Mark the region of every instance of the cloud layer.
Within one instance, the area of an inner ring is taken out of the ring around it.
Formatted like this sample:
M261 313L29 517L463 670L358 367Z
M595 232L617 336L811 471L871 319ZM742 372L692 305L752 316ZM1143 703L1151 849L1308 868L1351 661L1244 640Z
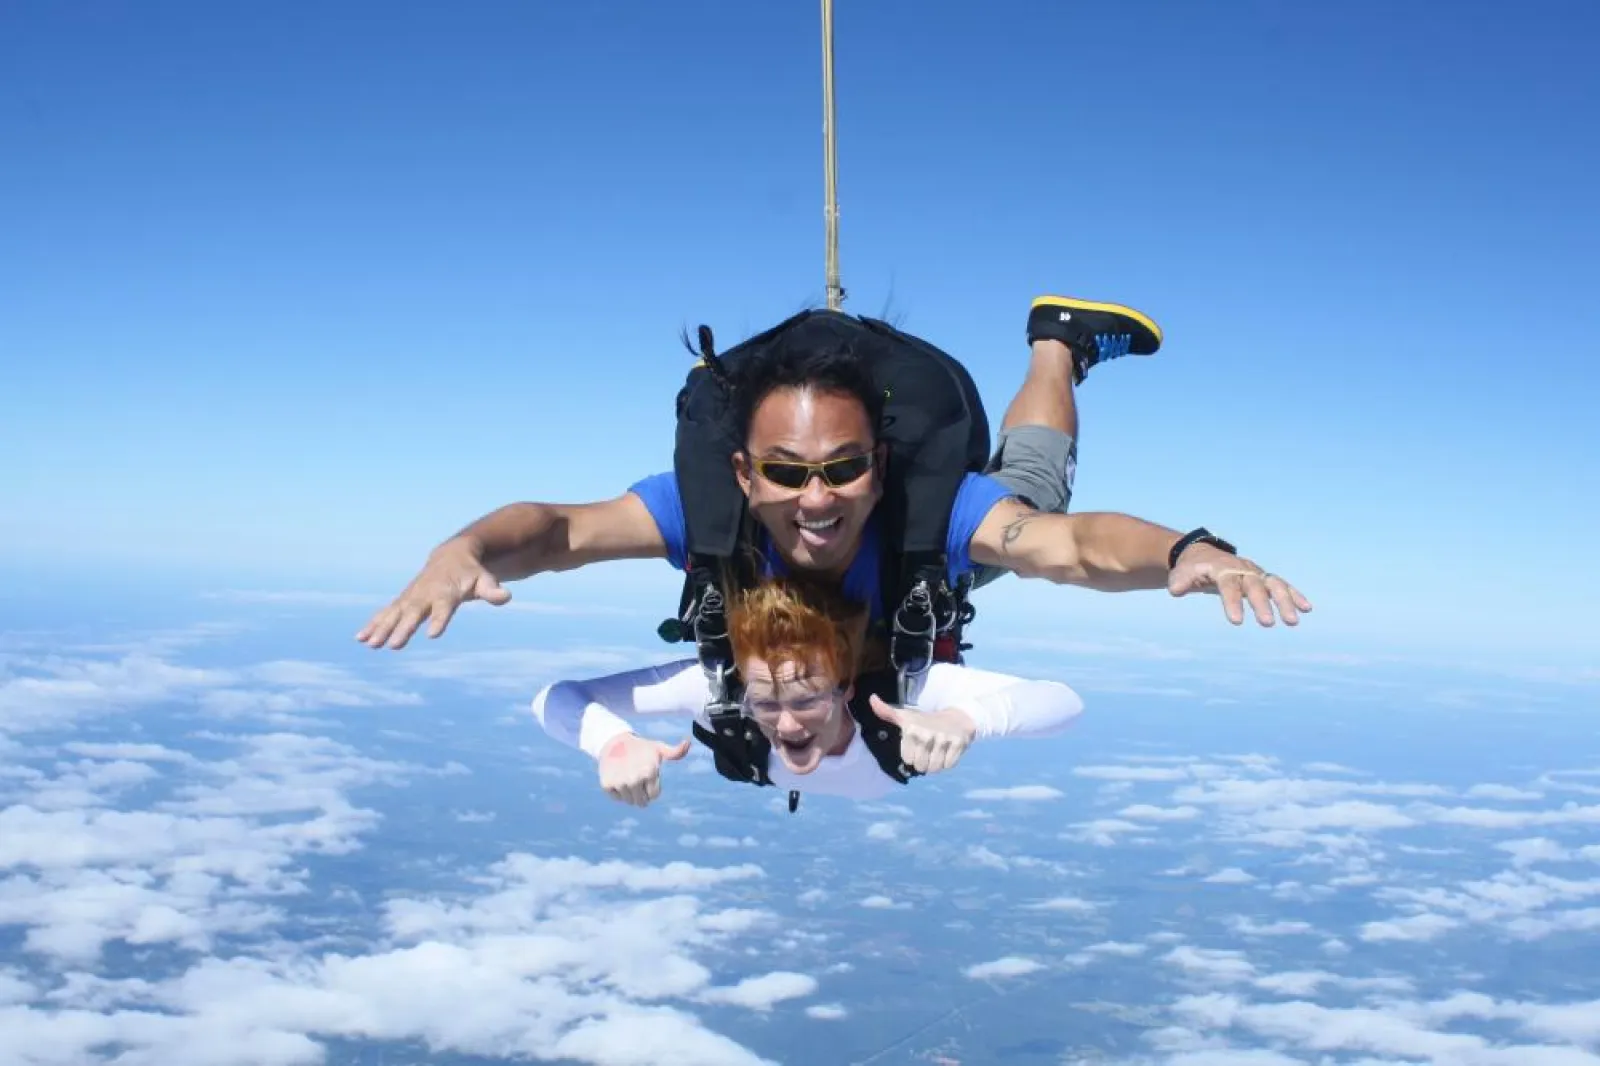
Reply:
M989 755L871 805L807 801L793 817L773 791L742 790L707 772L702 751L674 769L663 802L641 813L597 797L589 766L499 710L553 672L636 664L628 648L457 651L336 663L301 654L251 658L225 626L68 647L12 638L0 655L0 961L0 1029L25 1066L89 1063L295 1066L334 1061L349 1047L391 1046L419 1058L460 1054L500 1061L560 1060L620 1066L918 1060L987 1061L1014 1047L1081 1064L1299 1066L1600 1066L1600 991L1582 990L1600 946L1600 762L1573 743L1562 766L1532 765L1475 781L1420 773L1385 779L1354 750L1317 750L1313 759L1139 741L1087 757L1083 737Z

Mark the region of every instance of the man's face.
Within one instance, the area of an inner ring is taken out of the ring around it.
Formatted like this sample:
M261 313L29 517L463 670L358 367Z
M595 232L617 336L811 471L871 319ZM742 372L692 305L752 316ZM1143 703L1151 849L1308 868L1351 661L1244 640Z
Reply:
M782 764L795 774L810 774L826 756L840 754L852 737L851 718L846 707L849 692L840 690L839 680L814 668L803 669L792 660L774 663L751 657L739 666L744 682L744 710L771 743Z
M875 452L872 428L862 403L849 395L803 388L783 388L766 395L753 414L745 451L734 455L735 470L753 516L763 525L787 564L798 569L842 573L852 560L864 526L881 495L879 463L882 449ZM775 478L790 473L778 464L763 472L764 463L823 463L832 460L858 460L834 464L827 472L813 471L801 487L780 484ZM836 483L846 474L861 474L847 483L830 485L825 473L833 473ZM872 463L862 474L863 456Z

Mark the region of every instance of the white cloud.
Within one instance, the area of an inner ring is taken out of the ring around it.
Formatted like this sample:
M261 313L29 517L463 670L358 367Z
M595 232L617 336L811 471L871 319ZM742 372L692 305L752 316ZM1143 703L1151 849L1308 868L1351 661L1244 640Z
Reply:
M1407 978L1397 977L1349 977L1321 970L1277 972L1260 976L1252 980L1253 987L1281 996L1302 997L1313 995L1325 985L1355 991L1375 991L1402 995L1414 992L1414 982Z
M1099 909L1097 904L1083 899L1071 896L1058 896L1026 905L1024 909L1077 914L1090 914L1095 912Z
M1044 968L1042 964L1034 960L1017 956L1007 956L991 961L967 967L962 972L968 978L978 980L987 980L1022 976L1039 971Z
M1149 945L1131 942L1103 941L1088 946L1065 957L1064 961L1073 966L1088 966L1108 957L1121 958L1133 958L1145 954Z
M1466 882L1458 888L1396 886L1382 891L1381 896L1423 913L1391 922L1377 922L1363 933L1369 939L1430 939L1466 923L1500 926L1515 937L1534 939L1558 931L1590 928L1590 921L1581 910L1550 910L1567 905L1600 899L1600 879L1578 880L1557 877L1518 866L1486 879Z
M15 660L0 685L0 731L16 734L68 728L85 718L132 712L155 704L197 705L203 715L223 718L253 716L292 724L299 716L322 709L415 705L421 702L417 694L361 679L341 667L287 659L238 669L197 668L177 665L141 649L113 659L54 656Z
M860 906L867 909L908 909L910 904L898 903L890 897L882 894L874 894L861 899Z
M1004 857L984 846L978 845L967 848L966 856L968 860L974 864L1002 871L1009 870L1010 862Z
M689 954L758 925L759 913L719 911L707 898L716 886L761 876L752 866L710 869L675 863L660 867L511 855L477 879L489 892L456 899L401 897L384 905L387 942L366 955L296 951L202 959L172 979L101 983L92 990L95 1014L72 1016L43 1042L50 1015L27 1008L7 1026L20 1046L56 1049L44 1062L83 1062L92 1044L123 1044L131 1062L285 1064L317 1060L317 1041L332 1038L426 1041L436 1053L568 1057L588 1063L759 1063L759 1057L658 1000L680 998L762 1011L815 990L815 979L788 971L758 975L727 986L713 985L710 971ZM54 996L56 1006L72 1008L75 996L64 985Z
M1113 847L1117 845L1119 835L1136 835L1149 832L1151 827L1146 825L1121 819L1099 819L1088 822L1075 824L1070 833L1064 834L1068 839L1101 847Z
M816 978L791 970L720 977L698 955L734 960L729 943L769 924L765 910L718 904L719 892L763 877L760 866L643 865L515 854L462 882L452 895L372 894L383 924L370 938L301 924L288 940L289 907L313 895L313 856L351 855L383 819L353 797L429 775L464 775L471 769L454 762L431 768L369 758L347 744L291 731L238 735L201 730L189 734L207 757L161 743L116 739L25 749L11 740L0 820L0 925L19 935L20 954L44 963L37 975L0 968L0 1026L35 1066L95 1062L113 1047L128 1066L286 1066L323 1061L329 1039L414 1042L434 1053L571 1060L599 1064L757 1066L763 1058L712 1031L679 1005L709 1004L770 1013L817 990ZM7 729L60 728L87 714L115 715L180 699L199 709L268 713L371 703L403 695L328 665L287 659L224 670L196 670L132 651L111 661L9 656L0 672L0 703ZM98 976L94 971L109 944L164 948L136 979ZM440 807L440 826L495 817L493 807ZM326 892L327 901L362 907L364 894L343 886ZM754 837L708 837L710 845L754 847ZM137 793L140 809L115 806Z
M1003 817L989 827L950 821L930 864L955 914L889 869L863 874L850 856L920 827L921 810L864 804L844 827L847 853L801 859L799 909L753 863L709 866L515 855L447 882L452 853L424 844L430 891L409 890L377 871L359 888L318 883L318 856L354 854L384 823L372 789L450 770L394 764L320 738L287 731L258 737L200 735L206 759L138 735L6 750L0 788L0 922L19 934L30 970L0 968L0 1026L51 1052L40 1065L90 1060L115 1046L131 1066L318 1062L328 1040L411 1042L433 1054L611 1063L759 1063L759 1055L710 1030L695 1011L747 1010L784 1019L845 1020L850 995L828 987L831 959L892 910L925 909L938 936L914 948L925 963L960 968L971 943L1004 944L1004 912L1041 931L1038 958L1012 954L960 970L972 980L1027 976L1058 960L1147 980L1133 1003L1160 1064L1449 1061L1455 1066L1600 1066L1541 1040L1596 1043L1585 1004L1563 1004L1553 983L1539 1005L1455 993L1479 980L1467 963L1394 975L1383 964L1447 956L1460 929L1507 938L1582 937L1600 929L1600 880L1579 880L1600 849L1577 834L1596 823L1593 806L1533 806L1540 794L1496 784L1463 790L1416 782L1384 783L1342 764L1309 764L1289 774L1269 755L1144 756L1075 772L1096 794L1088 812L1116 814L1038 833L1146 850L1153 862L1082 847L1044 861L1012 853L1032 839ZM68 714L116 714L157 702L302 719L317 709L415 698L401 683L376 683L337 666L294 659L194 673L138 649L100 663L114 672L139 655L162 666L119 696L116 687L41 689ZM577 839L633 857L671 844L684 822L702 851L784 845L690 792L658 822L621 816L576 830ZM383 657L385 674L523 691L529 670L570 670L571 659L498 656ZM1215 883L1247 884L1246 869L1273 878L1251 893L1250 917L1206 910L1207 900L1153 874L1177 866ZM0 687L23 722L36 712L12 682L78 680L84 666L31 653L0 662ZM486 793L461 792L432 807L435 831L496 817L510 833L517 822ZM101 950L120 941L164 960L136 981L90 973ZM310 899L368 911L382 923L294 927L287 917ZM968 791L971 800L1062 799L1060 789L1041 784ZM1487 858L1501 871L1458 882L1439 876ZM972 889L997 885L1008 907L973 906ZM862 966L906 946L863 942ZM1539 787L1571 789L1592 778L1568 774ZM1079 930L1121 937L1079 947ZM460 831L456 839L481 845L490 833ZM1341 892L1363 906L1325 906ZM599 659L624 650L578 649Z
M125 711L222 687L232 678L226 671L176 666L150 654L136 653L112 661L54 656L13 662L8 672L13 675L0 682L0 732L18 733L67 727L83 717Z
M1403 814L1393 807L1354 800L1311 807L1294 804L1287 804L1260 812L1253 819L1255 824L1269 830L1274 829L1301 831L1335 828L1370 830L1405 828L1417 824L1415 820Z
M1235 916L1229 920L1229 927L1236 933L1242 936L1289 936L1315 933L1314 927L1310 923L1296 920L1281 920L1262 923L1245 916Z
M1125 766L1105 765L1075 767L1073 773L1077 776L1102 780L1122 782L1170 782L1187 780L1191 776L1185 769L1144 766Z
M1329 1007L1301 1000L1253 1004L1235 995L1212 993L1181 998L1173 1012L1199 1036L1210 1030L1253 1034L1289 1052L1301 1051L1322 1061L1328 1054L1369 1056L1355 1061L1366 1063L1405 1061L1447 1062L1457 1066L1600 1066L1600 1057L1574 1047L1519 1043L1495 1043L1480 1033L1447 1032L1438 1027L1453 1021L1486 1019L1515 1021L1529 1037L1554 1036L1582 1044L1592 1024L1594 1004L1575 1004L1553 1011L1541 1005L1494 1001L1488 997L1470 994L1433 1002L1389 1001L1380 1006Z
M1223 884L1247 884L1255 881L1255 877L1239 867L1227 867L1208 876L1203 879L1206 883Z
M1543 793L1504 785L1486 783L1472 786L1465 794L1474 798L1509 801L1538 800L1543 798Z
M1443 807L1432 805L1419 806L1418 812L1434 823L1492 829L1518 829L1539 826L1574 825L1600 825L1600 805L1582 806L1568 803L1559 808L1540 811L1526 810L1509 811L1483 808Z
M149 762L167 762L193 765L199 761L189 753L152 743L104 743L70 742L62 745L61 751L88 759L125 761L130 760Z
M1370 942L1399 941L1428 941L1458 927L1461 923L1456 919L1432 913L1421 913L1402 918L1364 923L1360 930L1361 939Z
M1166 808L1148 804L1137 804L1125 807L1117 812L1118 816L1125 819L1138 819L1152 821L1186 821L1196 819L1201 813L1199 808L1192 806L1184 806L1173 808Z
M848 1017L848 1012L841 1004L832 1003L828 1004L818 1004L807 1007L805 1014L814 1019L831 1021L842 1020Z
M1255 976L1256 970L1242 952L1229 950L1200 948L1189 945L1180 945L1164 955L1161 959L1190 976L1218 983L1234 983L1248 980Z
M389 660L391 669L414 678L454 682L471 691L508 694L529 698L544 684L570 677L611 672L669 658L637 648L580 647L565 649L519 649L441 654L429 654L423 649L408 650L399 657Z
M696 997L703 1002L725 1004L763 1012L770 1011L775 1004L791 999L807 997L816 991L819 983L810 975L779 971L745 979L733 986L725 988L708 988Z
M237 756L213 762L160 758L184 776L172 782L171 799L148 811L105 810L98 794L79 795L75 807L49 802L60 797L58 777L41 776L32 783L33 795L0 811L0 871L12 871L0 885L0 922L27 926L24 950L72 963L89 963L113 939L135 944L171 943L197 951L208 950L219 935L259 932L281 916L272 900L305 890L305 871L295 865L306 853L340 854L356 848L359 835L376 825L377 813L349 804L343 790L380 781L396 782L421 769L367 759L334 742L285 734L240 738ZM149 748L144 755L164 755L164 749ZM102 791L120 782L100 780ZM121 759L101 767L129 765ZM128 755L121 746L105 749Z
M1044 785L1023 785L1004 788L984 788L969 790L965 793L966 798L982 801L1040 801L1056 799L1063 796L1062 792L1052 787Z
M1574 857L1574 853L1567 848L1548 838L1531 838L1498 843L1496 848L1507 852L1512 856L1512 862L1519 867L1532 865L1543 862L1559 862L1568 860Z

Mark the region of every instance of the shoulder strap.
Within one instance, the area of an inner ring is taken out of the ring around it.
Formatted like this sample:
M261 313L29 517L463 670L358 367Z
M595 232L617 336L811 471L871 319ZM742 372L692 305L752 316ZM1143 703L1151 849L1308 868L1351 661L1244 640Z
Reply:
M769 775L770 742L753 723L741 718L737 723L725 722L713 731L696 722L692 724L693 735L704 745L712 751L716 770L721 776L734 782L751 784L760 787L773 787L774 783ZM788 796L788 811L793 814L798 807L799 793L791 790Z
M968 599L970 578L950 584L946 549L951 511L966 475L984 470L990 454L990 433L985 409L973 379L962 363L928 342L875 319L861 319L865 327L894 347L900 358L886 366L892 377L884 435L891 447L891 463L898 466L887 479L882 509L884 556L880 564L881 593L889 626L890 661L896 673L895 701L908 704L934 661L961 662L963 628L976 614Z
M702 325L699 335L701 359L691 370L677 396L674 465L685 514L688 554L724 559L734 556L746 515L745 499L732 469L731 456L740 447L731 418L731 398L726 380L728 369L804 322L813 313L806 310L720 354L715 353L711 331Z
M727 723L712 730L695 721L692 726L693 733L698 740L712 751L716 770L722 776L730 780L764 787L771 786L772 782L767 768L770 745L765 736L751 723Z

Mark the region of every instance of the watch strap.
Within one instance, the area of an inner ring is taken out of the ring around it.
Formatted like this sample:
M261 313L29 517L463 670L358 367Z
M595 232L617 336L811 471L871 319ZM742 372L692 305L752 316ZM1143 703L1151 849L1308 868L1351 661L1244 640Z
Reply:
M1175 567L1180 556L1189 547L1197 543L1208 544L1230 554L1238 554L1235 546L1212 533L1204 527L1199 527L1183 535L1170 549L1167 562L1169 571Z

